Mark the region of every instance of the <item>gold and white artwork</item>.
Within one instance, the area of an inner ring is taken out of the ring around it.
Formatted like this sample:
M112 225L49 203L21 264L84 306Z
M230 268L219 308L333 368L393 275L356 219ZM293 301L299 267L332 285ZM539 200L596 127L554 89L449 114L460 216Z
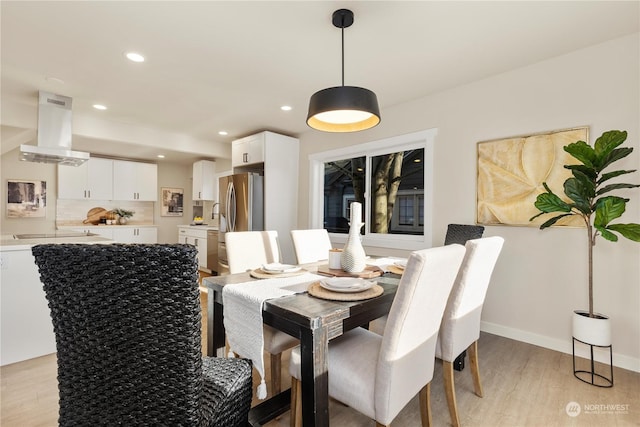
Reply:
M571 171L563 167L567 164L575 164L579 162L563 150L564 146L581 140L588 143L588 127L582 127L526 136L508 138L478 143L477 212L477 223L487 225L497 225L538 226L556 214L542 215L532 222L528 220L539 212L534 205L537 195L544 192L543 181L560 197L569 202L563 190L564 181L571 176ZM578 216L571 216L558 221L557 226L585 226Z

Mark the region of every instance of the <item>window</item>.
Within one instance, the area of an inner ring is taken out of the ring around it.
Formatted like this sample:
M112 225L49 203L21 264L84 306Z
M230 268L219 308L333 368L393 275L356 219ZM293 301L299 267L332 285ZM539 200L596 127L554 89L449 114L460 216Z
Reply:
M342 233L347 233L349 229L350 207L351 203L355 201L364 202L364 186L366 174L366 156L360 156L358 157L324 162L324 203L323 225L329 232Z
M345 240L349 230L350 204L355 201L362 203L365 226L361 231L364 245L408 249L428 248L431 242L432 148L436 130L430 130L315 154L310 156L311 223L312 227L325 227L332 235L332 239L338 241Z

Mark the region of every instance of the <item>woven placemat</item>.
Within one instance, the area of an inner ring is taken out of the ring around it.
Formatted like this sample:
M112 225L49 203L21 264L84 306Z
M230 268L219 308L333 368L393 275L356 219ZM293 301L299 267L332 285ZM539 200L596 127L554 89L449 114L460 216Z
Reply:
M309 286L308 291L309 294L315 297L328 300L339 301L356 301L370 299L382 295L384 290L379 284L375 284L366 291L350 293L344 293L331 291L324 288L320 285L320 282L316 281Z
M283 273L279 273L275 274L266 272L260 268L249 271L251 276L259 279L282 278L291 277L300 275L305 274L308 270L303 269L293 272Z
M404 271L404 269L400 267L393 265L391 265L387 267L387 268L389 272L400 275L403 275Z

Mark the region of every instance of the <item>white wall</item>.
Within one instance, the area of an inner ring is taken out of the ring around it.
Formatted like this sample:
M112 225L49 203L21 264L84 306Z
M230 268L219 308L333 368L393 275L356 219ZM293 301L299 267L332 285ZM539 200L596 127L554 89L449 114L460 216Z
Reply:
M1 179L2 196L0 200L0 233L5 234L34 233L49 233L55 230L57 190L57 166L53 164L48 164L25 162L19 161L19 147L6 153L0 157L1 163L0 175ZM7 218L7 180L42 181L47 181L47 195L46 218Z
M190 223L192 219L192 165L187 165L159 162L158 165L158 200L156 203L154 222L158 227L158 243L178 243L178 225L186 225ZM161 216L161 206L162 198L161 187L180 188L184 190L183 197L183 216L177 217L165 217Z
M448 223L475 223L476 142L499 138L588 125L592 142L604 131L612 129L628 130L629 136L626 145L637 149L618 165L625 169L640 169L640 83L640 33L628 36L400 105L382 110L382 124L371 130L354 134L340 135L309 132L301 136L299 228L307 227L309 215L308 156L313 153L431 128L439 128L435 149L433 245L442 244ZM586 231L579 229L553 229L541 231L536 228L522 227L488 226L484 235L502 235L506 242L494 274L483 312L483 330L571 353L571 314L573 309L587 309L587 258ZM595 249L595 309L612 317L614 365L640 371L640 244L622 239L615 244L600 239ZM631 200L621 222L640 222L640 189L624 191ZM627 175L624 182L640 183L640 173Z

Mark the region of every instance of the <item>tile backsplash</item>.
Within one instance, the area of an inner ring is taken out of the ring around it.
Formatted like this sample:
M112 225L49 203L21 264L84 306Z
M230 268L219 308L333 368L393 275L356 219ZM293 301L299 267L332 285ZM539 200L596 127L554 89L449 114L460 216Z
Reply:
M100 207L109 210L119 208L134 211L134 215L128 219L128 224L149 225L154 223L154 202L146 201L105 201L93 200L89 201L81 200L67 200L57 199L56 222L56 226L62 226L83 225L83 221L87 218L87 212L93 208Z

